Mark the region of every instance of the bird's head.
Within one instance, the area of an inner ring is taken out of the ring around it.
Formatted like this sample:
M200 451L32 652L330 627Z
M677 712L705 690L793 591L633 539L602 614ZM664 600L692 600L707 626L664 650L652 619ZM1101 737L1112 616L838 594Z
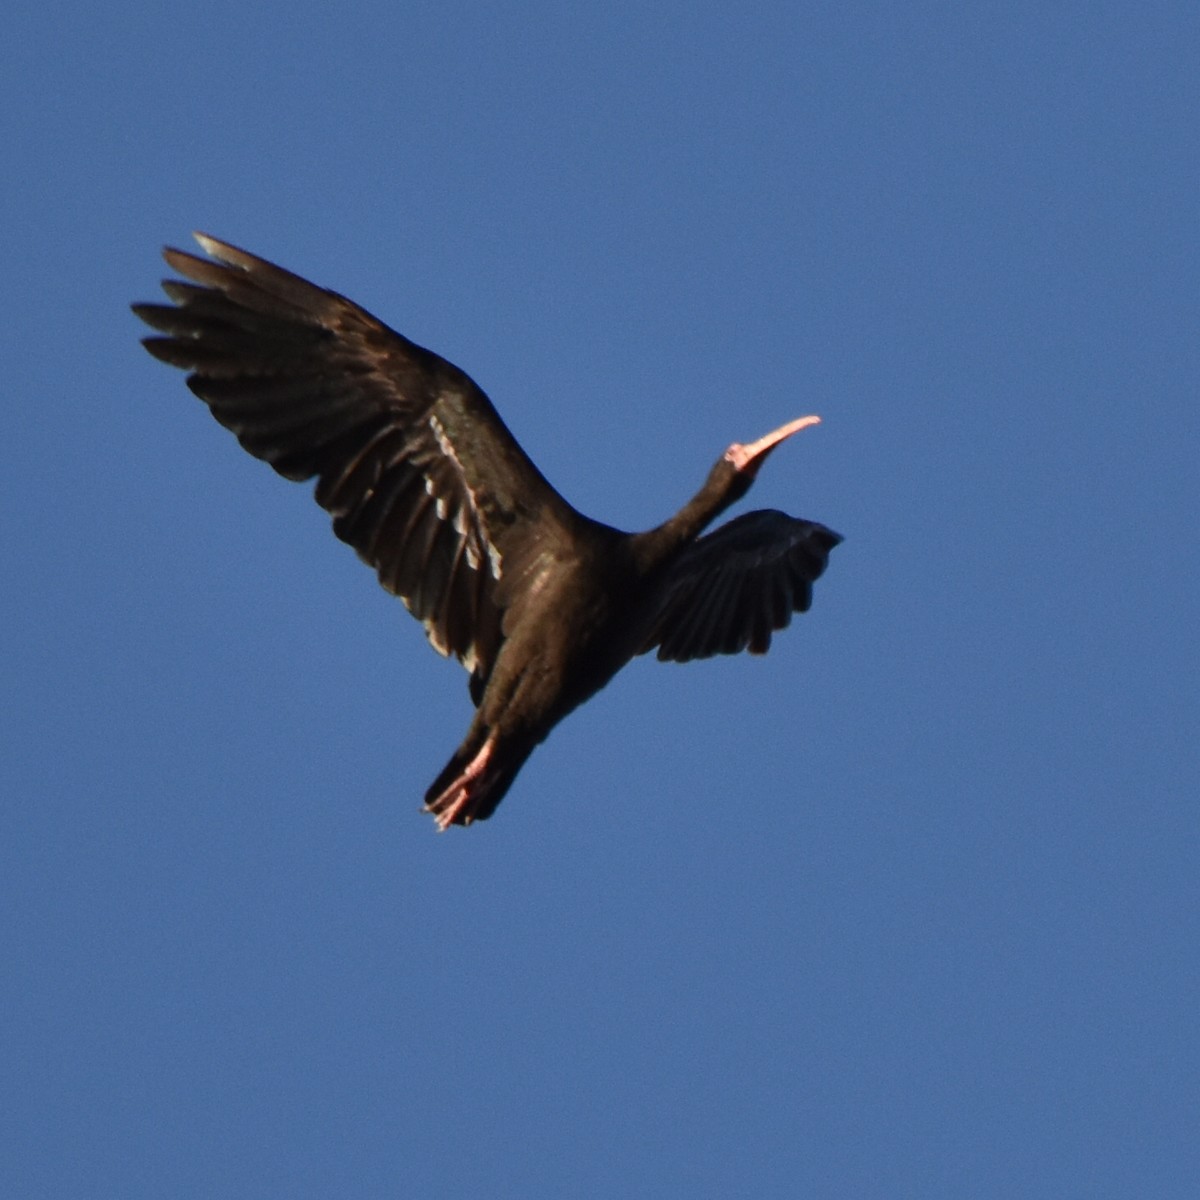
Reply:
M785 440L806 427L820 423L820 417L810 415L793 420L750 444L733 443L725 452L714 470L714 478L723 477L726 494L725 504L731 504L746 494L769 454ZM732 467L732 478L728 475Z
M731 464L739 474L744 476L751 483L769 454L785 440L801 430L820 422L820 417L811 414L789 422L754 442L747 444L734 443L725 452L722 460Z

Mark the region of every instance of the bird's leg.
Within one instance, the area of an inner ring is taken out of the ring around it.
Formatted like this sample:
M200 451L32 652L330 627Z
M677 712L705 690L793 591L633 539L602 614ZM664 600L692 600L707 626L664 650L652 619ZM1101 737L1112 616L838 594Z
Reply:
M487 769L496 744L496 735L493 733L455 779L432 801L425 806L425 810L433 814L439 831L443 832L461 817L460 824L470 824L476 797L474 784L481 779Z

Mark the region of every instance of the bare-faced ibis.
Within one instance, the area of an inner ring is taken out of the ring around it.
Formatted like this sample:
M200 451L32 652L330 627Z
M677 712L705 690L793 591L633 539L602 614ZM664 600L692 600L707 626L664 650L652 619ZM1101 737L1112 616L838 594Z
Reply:
M246 450L292 481L316 479L315 500L332 515L335 535L351 545L421 622L434 649L463 663L476 712L464 740L426 794L425 805L441 829L490 817L532 751L566 715L602 688L631 658L656 648L659 659L680 662L743 650L764 654L773 634L810 606L813 585L841 537L825 526L771 510L750 512L701 537L712 521L746 493L771 450L819 418L799 417L752 443L730 445L695 496L671 518L647 532L630 534L583 516L558 494L518 444L485 394L463 371L387 327L353 302L231 245L197 234L208 260L173 248L163 252L168 265L187 279L163 282L172 304L136 304L134 312L162 335L143 341L152 356L189 372L187 384Z

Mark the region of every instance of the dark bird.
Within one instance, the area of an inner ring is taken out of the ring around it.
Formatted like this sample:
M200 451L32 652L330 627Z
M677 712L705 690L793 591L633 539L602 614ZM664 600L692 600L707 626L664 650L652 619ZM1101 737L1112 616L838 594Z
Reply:
M168 279L162 286L173 304L135 304L133 312L162 335L143 340L152 356L189 372L187 384L246 450L292 481L316 479L315 500L332 515L334 534L352 546L421 622L434 649L463 663L476 712L463 742L426 793L425 806L442 830L491 816L531 752L567 714L606 685L631 658L656 648L659 660L678 661L768 649L772 634L810 606L813 585L841 537L823 525L770 510L750 512L701 537L703 529L747 492L767 456L787 438L820 418L799 417L753 443L730 445L695 496L673 517L647 532L630 534L583 516L558 494L518 444L485 394L461 369L398 334L352 302L231 245L196 234L209 260L168 247L164 259L189 282Z

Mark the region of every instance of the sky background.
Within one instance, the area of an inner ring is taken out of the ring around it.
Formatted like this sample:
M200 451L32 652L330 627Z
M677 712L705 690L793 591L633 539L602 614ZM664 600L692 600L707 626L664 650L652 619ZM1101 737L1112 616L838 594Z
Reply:
M1194 3L708 3L41 4L16 0L0 48L6 443L1 477L0 764L0 1194L15 1197L637 1197L1192 1198L1200 1194L1200 755L1197 644L1199 9ZM162 247L200 228L342 292L473 374L550 480L582 511L627 529L655 525L690 496L722 449L810 411L825 419L770 458L750 501L825 522L844 535L814 602L764 657L667 666L643 658L553 733L490 822L439 837L418 803L469 722L465 673L438 657L306 495L243 453L170 370L141 351L129 301L157 299Z

